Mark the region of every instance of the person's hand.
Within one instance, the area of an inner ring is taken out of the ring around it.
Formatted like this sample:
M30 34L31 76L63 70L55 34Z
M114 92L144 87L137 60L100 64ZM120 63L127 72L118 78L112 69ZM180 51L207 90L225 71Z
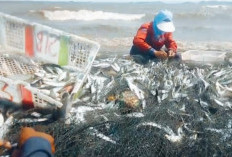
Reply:
M41 132L36 131L32 128L27 127L23 128L20 135L19 146L22 147L22 146L29 138L34 137L38 137L43 138L47 140L48 140L51 145L52 150L53 154L55 152L55 148L54 139L51 135Z
M8 141L0 140L0 147L3 147L7 149L11 149L12 147L10 142Z
M164 59L168 58L168 54L166 52L162 51L155 51L155 55L157 58Z
M171 58L175 56L175 52L173 50L169 50L168 53L168 57Z

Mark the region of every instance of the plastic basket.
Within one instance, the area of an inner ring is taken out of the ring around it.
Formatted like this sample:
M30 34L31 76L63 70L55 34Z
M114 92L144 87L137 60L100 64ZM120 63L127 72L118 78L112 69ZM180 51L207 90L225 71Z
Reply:
M24 45L25 38L24 33L25 35L25 31L24 27L26 27L22 24L18 24L20 23L15 22L8 20L10 21L6 21L5 25L6 39L6 45L8 45L8 46L16 49L20 51L24 51L25 49L25 43Z
M98 43L91 41L87 39L39 24L26 21L15 17L0 13L0 48L1 46L0 54L5 53L12 55L17 54L32 58L34 60L45 63L52 63L68 67L78 73L72 94L77 94L81 87L90 69L100 47ZM64 105L59 101L43 93L37 88L30 86L30 84L26 82L17 80L17 78L13 78L9 76L20 74L33 74L37 67L23 62L17 62L1 55L0 58L0 66L2 70L0 72L0 98L8 99L16 103L42 108L51 107L56 107L60 108ZM4 65L7 70L4 70Z

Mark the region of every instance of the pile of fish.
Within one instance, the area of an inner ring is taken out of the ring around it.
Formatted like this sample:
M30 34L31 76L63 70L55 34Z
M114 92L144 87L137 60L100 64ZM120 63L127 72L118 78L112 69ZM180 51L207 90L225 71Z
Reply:
M83 75L82 73L78 73L76 69L71 69L68 67L62 67L58 65L54 64L45 64L41 62L31 59L22 55L0 54L0 66L1 70L0 73L1 79L8 78L13 81L17 84L16 82L29 85L37 89L42 93L52 98L56 101L63 103L65 95L73 90L75 84ZM19 105L14 103L7 100L1 99L0 102L0 139L2 139L9 130L9 128L13 125L14 121L21 124L30 123L34 123L48 121L54 118L54 114L58 114L59 111L53 111L54 108L50 110L49 107L41 113L31 111L29 112L22 109ZM10 93L14 98L14 93ZM5 87L3 85L2 91ZM58 117L59 115L55 115Z
M77 153L78 155L89 156L151 156L158 154L157 156L190 156L194 154L198 156L216 156L231 155L232 135L232 100L232 63L226 62L216 64L194 65L185 63L164 61L162 62L151 62L146 65L139 65L130 60L123 58L109 58L95 61L90 74L81 94L80 98L73 106L70 117L75 123L80 125L87 124L87 126L75 140L76 144L76 148L82 148ZM135 104L139 103L135 108L123 98L124 92L132 91ZM121 105L122 100L126 105L122 106L130 109L129 110L121 112L122 105ZM71 152L73 148L69 148L65 147L64 149ZM76 128L72 126L71 129L74 133ZM66 135L70 134L67 131Z
M76 69L71 69L67 67L62 67L58 65L54 64L43 64L42 62L36 61L24 56L20 55L15 55L3 54L1 55L0 56L0 66L1 70L0 75L11 79L17 81L23 81L28 83L33 87L37 88L38 89L44 94L49 96L58 101L61 101L62 96L64 92L68 91L69 92L73 89L74 85L78 80L80 73L78 73Z
M43 131L54 134L56 143L56 156L163 156L231 156L232 134L232 65L229 61L217 64L194 65L181 62L159 61L161 62L151 62L145 65L136 64L133 60L124 57L116 58L99 59L94 62L91 72L86 81L76 101L72 106L66 124L59 121L50 123ZM14 125L11 131L16 132L21 125Z
M39 68L34 74L30 82L29 82L31 86L36 88L40 90L43 93L61 102L62 96L65 92L71 92L76 82L77 80L78 82L77 76L78 78L79 74L77 71L72 71L68 69L55 64L42 64L41 67L43 68Z

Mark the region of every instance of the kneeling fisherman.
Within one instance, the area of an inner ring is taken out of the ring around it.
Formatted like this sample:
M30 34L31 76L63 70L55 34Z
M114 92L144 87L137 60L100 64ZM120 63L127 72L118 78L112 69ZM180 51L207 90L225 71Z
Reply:
M141 26L138 30L136 36L135 36L133 41L133 45L131 49L130 54L134 59L136 62L140 63L145 64L151 59L163 59L172 58L181 59L181 58L180 54L177 54L177 45L174 39L173 38L172 32L176 31L175 30L175 27L173 23L173 15L170 11L166 10L162 10L158 12L158 13L155 17L153 22L149 22L142 25ZM168 50L164 51L160 49L164 46Z

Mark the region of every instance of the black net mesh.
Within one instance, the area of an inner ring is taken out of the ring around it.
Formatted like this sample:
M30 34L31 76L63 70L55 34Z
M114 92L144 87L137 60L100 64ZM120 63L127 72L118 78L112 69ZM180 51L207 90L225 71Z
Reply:
M108 67L93 67L90 75L84 86L79 100L73 104L73 107L70 112L70 124L66 124L61 120L55 120L51 118L45 122L27 123L18 122L19 118L11 128L7 136L10 141L17 142L19 130L22 126L32 126L40 131L44 131L54 136L56 145L56 151L55 156L124 156L205 156L232 156L232 151L231 147L232 143L232 117L231 102L232 94L231 90L232 84L231 65L228 63L213 65L193 66L182 63L170 63L166 62L150 63L144 67L122 59L110 59L100 61L110 63ZM126 90L134 91L140 101L140 105L135 108L131 108L125 105L121 106L122 100L121 93ZM107 99L110 95L114 95L115 99L111 100ZM112 67L112 65L119 65L120 69L117 71L117 67ZM115 73L106 73L111 70L116 71ZM25 115L20 119L24 118L29 115Z

